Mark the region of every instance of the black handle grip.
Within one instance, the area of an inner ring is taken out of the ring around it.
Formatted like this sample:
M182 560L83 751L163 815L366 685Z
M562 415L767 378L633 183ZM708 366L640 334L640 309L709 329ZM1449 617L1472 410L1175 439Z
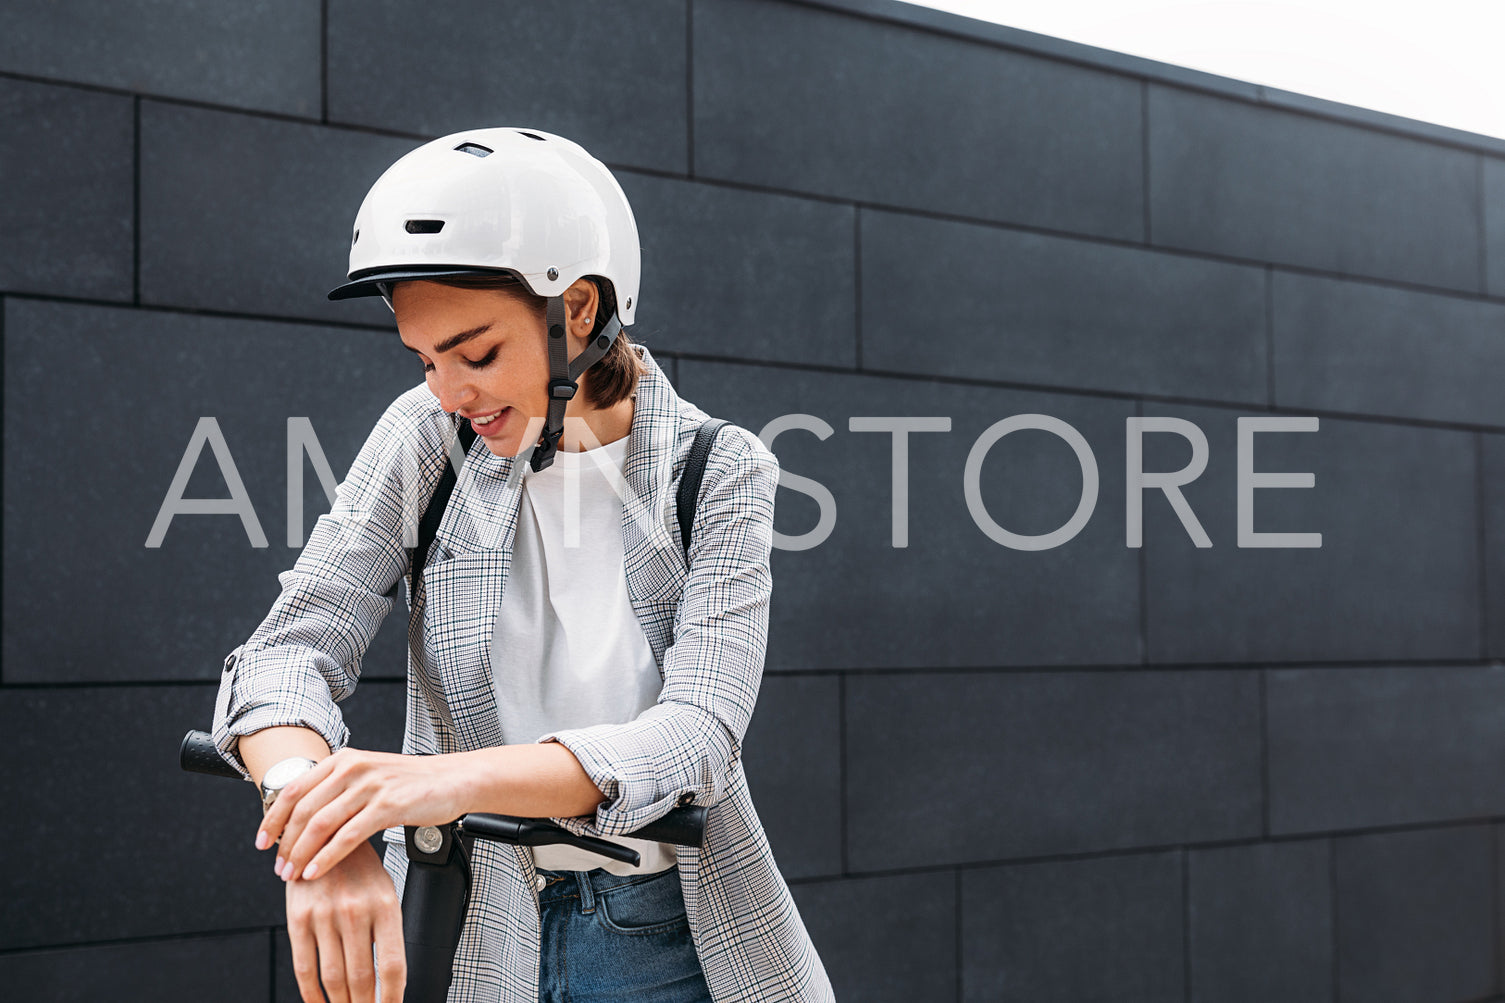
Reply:
M705 806L683 805L675 808L659 819L644 826L629 834L633 837L688 846L702 846L707 818L710 809Z
M595 837L576 835L548 820L479 813L472 813L463 817L461 821L463 830L473 836L529 846L560 844L571 845L636 866L641 862L638 852L623 845Z
M198 730L189 730L180 744L180 765L182 770L236 779L241 779L241 774L230 764L224 760L209 734Z
M587 846L579 840L589 840L592 844L588 848L596 852L608 852L593 845L602 841L595 837L575 836L565 829L547 820L491 814L471 813L463 817L462 827L474 836L528 845L564 842ZM690 846L702 846L708 808L697 806L681 806L673 809L660 819L624 835L633 837ZM615 848L619 844L606 843Z

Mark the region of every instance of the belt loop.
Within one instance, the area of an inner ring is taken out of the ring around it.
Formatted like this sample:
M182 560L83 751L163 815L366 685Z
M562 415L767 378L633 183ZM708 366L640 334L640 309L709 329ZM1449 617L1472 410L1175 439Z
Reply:
M583 871L575 871L580 892L582 913L587 915L593 913L595 905L594 894L590 873Z

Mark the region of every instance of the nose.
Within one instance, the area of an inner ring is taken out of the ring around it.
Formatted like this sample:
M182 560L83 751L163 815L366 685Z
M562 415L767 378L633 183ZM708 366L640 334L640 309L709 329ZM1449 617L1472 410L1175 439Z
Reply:
M478 396L476 389L462 374L443 374L440 369L428 374L430 390L438 399L442 409L448 412L458 412L476 400Z

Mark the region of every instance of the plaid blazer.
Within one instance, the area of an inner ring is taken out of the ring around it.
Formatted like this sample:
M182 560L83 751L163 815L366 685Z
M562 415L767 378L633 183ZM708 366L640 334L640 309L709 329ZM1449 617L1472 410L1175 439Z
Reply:
M674 505L678 480L704 412L679 397L646 348L635 346L648 370L640 379L627 450L622 530L628 595L664 678L657 704L629 722L560 731L539 740L566 744L607 798L593 816L557 820L577 832L610 837L653 821L677 804L712 805L703 848L677 848L682 888L694 941L714 1000L834 1000L828 978L779 871L749 793L739 754L760 684L766 640L776 460L752 433L733 425L722 431L705 469L686 570ZM336 751L350 740L337 703L354 692L363 654L396 600L423 510L442 472L446 448L459 460L454 421L422 384L389 405L338 490L332 512L320 517L264 622L226 659L212 730L220 752L245 774L237 749L238 737L274 725L301 725L319 732ZM524 462L494 455L482 445L470 452L446 511L416 595L410 595L405 754L448 754L502 743L493 680L492 631L510 567ZM457 953L450 1002L537 1003L540 928L531 854L523 848L477 840L474 847L472 896ZM407 864L401 827L387 831L386 867L401 892Z

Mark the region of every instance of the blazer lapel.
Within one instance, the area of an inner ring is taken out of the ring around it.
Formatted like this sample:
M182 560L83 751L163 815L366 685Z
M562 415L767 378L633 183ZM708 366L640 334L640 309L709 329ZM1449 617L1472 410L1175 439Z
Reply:
M425 643L430 664L437 673L450 710L458 750L470 750L498 745L502 740L493 675L493 637L495 621L510 569L519 509L523 463L493 454L479 439L472 446L435 537L444 550L425 571Z
M675 507L671 494L678 443L682 401L645 346L636 346L647 370L638 380L636 400L624 470L625 492L622 525L625 572L630 602L662 672L664 652L672 641L673 611L685 578L684 557L673 527Z

